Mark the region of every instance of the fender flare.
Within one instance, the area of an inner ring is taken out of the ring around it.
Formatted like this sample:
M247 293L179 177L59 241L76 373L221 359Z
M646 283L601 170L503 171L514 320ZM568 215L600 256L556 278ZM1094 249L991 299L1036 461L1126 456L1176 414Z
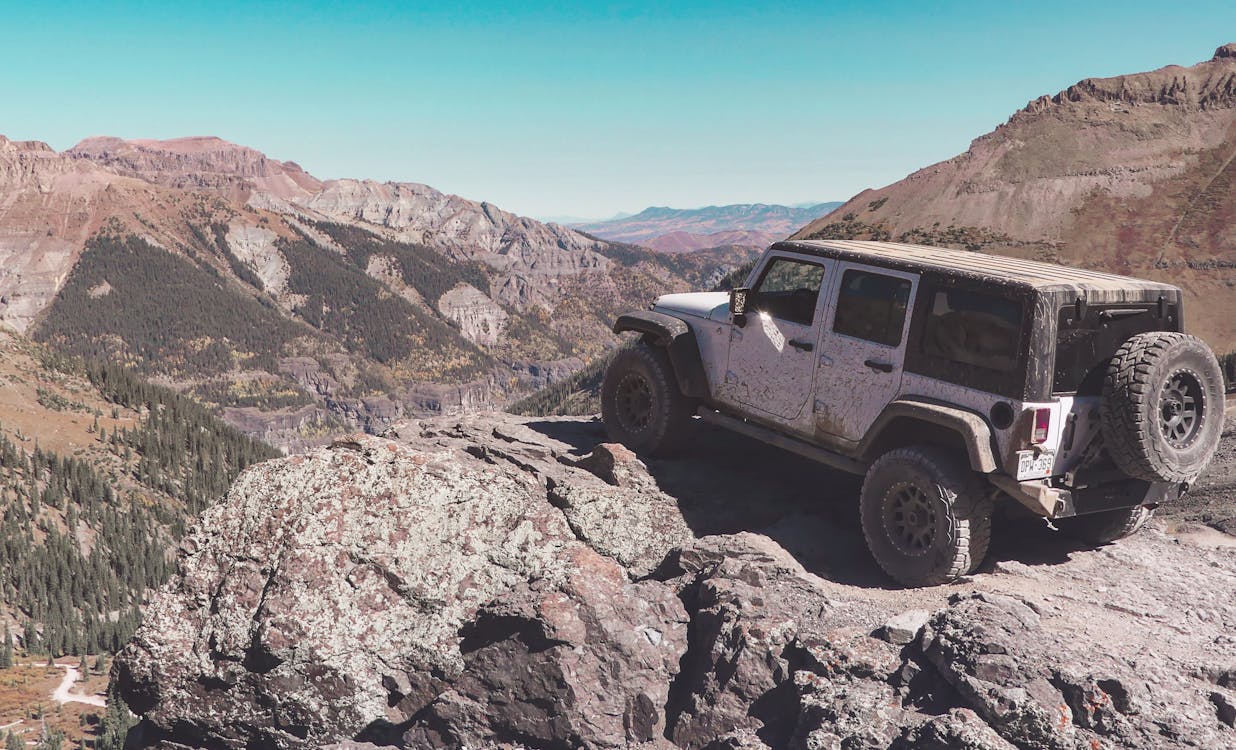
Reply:
M655 344L665 349L672 365L680 392L689 398L707 398L709 390L695 333L687 323L673 316L651 311L640 311L621 315L613 325L614 333L633 331L643 334Z
M986 420L977 413L954 407L925 401L895 400L886 407L868 431L859 448L859 454L864 456L882 437L886 428L899 419L909 419L924 422L947 429L957 434L965 444L970 467L977 472L989 475L999 470L1000 464L991 429Z

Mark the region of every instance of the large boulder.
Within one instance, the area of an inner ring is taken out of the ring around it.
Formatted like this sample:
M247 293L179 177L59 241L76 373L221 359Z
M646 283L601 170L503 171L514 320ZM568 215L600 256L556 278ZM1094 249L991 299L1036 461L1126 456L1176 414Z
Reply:
M995 750L1236 746L1236 660L1232 659L1236 549L1200 546L1155 527L1111 547L1081 550L1051 531L1022 527L1002 544L989 568L958 585L914 590L894 589L861 550L856 518L836 509L853 506L855 486L782 454L714 432L699 432L687 453L673 461L644 461L604 437L590 420L531 420L483 415L401 424L387 437L360 437L252 468L184 540L176 576L150 601L142 629L115 662L115 684L143 721L130 739L134 748L519 748L798 748Z

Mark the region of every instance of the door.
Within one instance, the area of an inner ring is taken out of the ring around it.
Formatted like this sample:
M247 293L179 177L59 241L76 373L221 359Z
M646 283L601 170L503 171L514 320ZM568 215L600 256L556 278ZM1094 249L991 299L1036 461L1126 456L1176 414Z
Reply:
M815 431L851 442L860 441L872 423L900 390L909 315L919 278L913 274L843 262L838 266L830 297L834 300L826 316L829 322L821 336L813 406Z
M819 320L821 316L821 289L836 261L778 253L768 259L749 298L747 322L744 327L732 326L725 385L728 398L743 411L782 424L791 425L809 413L807 407L811 394Z

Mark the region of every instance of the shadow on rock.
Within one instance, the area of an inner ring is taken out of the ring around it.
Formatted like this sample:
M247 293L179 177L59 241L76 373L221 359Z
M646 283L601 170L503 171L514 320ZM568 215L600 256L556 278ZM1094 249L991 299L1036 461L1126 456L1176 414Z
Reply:
M643 460L660 490L675 499L684 520L696 537L752 531L770 537L798 559L807 571L841 584L866 588L898 588L880 569L867 551L860 524L859 505L862 477L840 472L803 457L697 420L692 424L682 450L670 457ZM1070 555L1087 546L1017 508L1003 507L995 520L991 549L979 572L991 572L1000 563L1010 561L1026 565L1052 565L1066 562ZM594 420L535 420L526 426L570 447L573 455L586 456L607 439L603 423Z

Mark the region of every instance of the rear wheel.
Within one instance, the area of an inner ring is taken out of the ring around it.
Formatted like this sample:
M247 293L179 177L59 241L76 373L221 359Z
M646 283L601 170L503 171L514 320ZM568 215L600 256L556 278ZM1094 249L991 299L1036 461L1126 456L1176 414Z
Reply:
M664 351L642 344L619 352L609 366L604 377L601 395L602 417L610 439L623 444L641 455L661 455L672 453L680 444L691 415L691 403L678 389L672 366Z
M947 452L936 447L918 446L894 450L879 458L868 470L861 493L861 521L867 544L878 565L895 580L907 586L925 586L943 583L974 571L985 557L990 539L992 508L986 485L981 478Z
M1134 534L1144 526L1154 514L1154 510L1145 506L1129 507L1061 519L1056 522L1061 530L1078 539L1094 545L1101 545L1110 543Z

